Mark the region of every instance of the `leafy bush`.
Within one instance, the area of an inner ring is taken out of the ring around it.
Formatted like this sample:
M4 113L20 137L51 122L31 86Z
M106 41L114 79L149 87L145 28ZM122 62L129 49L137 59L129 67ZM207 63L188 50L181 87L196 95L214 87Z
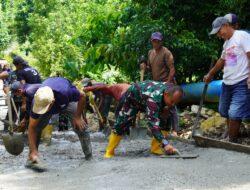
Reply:
M208 70L211 60L219 57L223 42L215 37L208 37L212 22L216 16L223 15L230 12L234 12L240 16L243 29L249 26L250 14L248 10L250 1L218 0L204 1L160 0L156 1L148 0L80 0L75 1L69 0L51 0L47 1L35 0L0 1L4 9L0 13L0 40L1 50L6 49L11 42L16 40L15 35L24 48L25 54L31 53L36 66L45 77L50 76L61 75L73 80L83 77L91 77L97 80L103 80L109 83L121 82L125 80L134 81L139 80L139 71L138 58L142 55L146 55L151 46L149 38L152 32L159 31L163 33L165 45L171 50L174 56L177 71L176 76L178 83L193 82L200 81Z

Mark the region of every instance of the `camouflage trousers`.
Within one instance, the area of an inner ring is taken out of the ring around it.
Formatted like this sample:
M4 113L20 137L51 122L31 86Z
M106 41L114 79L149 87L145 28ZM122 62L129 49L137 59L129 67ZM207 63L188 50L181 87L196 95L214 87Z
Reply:
M135 120L136 116L139 111L144 112L145 108L144 109L140 104L136 104L134 100L130 98L129 99L129 94L125 94L125 96L123 96L119 102L118 107L116 111L116 121L112 129L115 134L120 135L129 134L129 129L132 124ZM178 119L177 111L176 107L172 107L170 110L169 117L165 118L160 118L160 124L159 126L161 130L166 130L168 131L172 129L176 131L178 131L179 122Z

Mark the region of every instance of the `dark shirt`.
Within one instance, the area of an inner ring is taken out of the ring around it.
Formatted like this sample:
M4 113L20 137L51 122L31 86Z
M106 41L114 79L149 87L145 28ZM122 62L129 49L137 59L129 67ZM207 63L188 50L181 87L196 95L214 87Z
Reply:
M47 86L51 88L53 90L55 101L52 107L49 111L48 113L51 114L56 114L60 112L67 107L70 102L75 102L79 101L80 97L80 93L75 86L72 85L67 79L60 77L53 77L47 79L42 83L41 87ZM31 117L35 119L39 118L40 115L39 114L35 114L31 109ZM30 106L33 107L33 106L34 105Z
M26 83L31 84L36 84L41 83L41 79L39 74L37 70L31 67L27 66L22 69L17 71L17 75L18 81L25 80Z
M9 70L8 72L7 70L8 74L8 78L3 80L3 83L4 87L9 87L13 82L17 81L17 78L16 71ZM10 95L12 96L14 101L17 102L21 102L21 97L16 96L18 95L12 94Z
M26 109L25 118L28 119L30 115L32 103L34 96L34 95L38 89L39 88L40 88L42 84L28 84L26 83L23 87L23 94L26 98Z
M6 72L8 72L8 78L4 79L3 81L4 87L10 86L13 82L17 81L17 78L16 71L10 71L12 70Z

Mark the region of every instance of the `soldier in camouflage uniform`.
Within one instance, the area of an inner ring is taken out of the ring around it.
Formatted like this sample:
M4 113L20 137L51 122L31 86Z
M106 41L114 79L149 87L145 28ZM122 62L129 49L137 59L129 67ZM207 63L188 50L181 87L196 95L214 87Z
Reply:
M110 136L109 143L104 157L109 158L114 155L114 150L117 146L121 140L122 136L129 126L130 121L135 117L138 112L145 112L146 120L148 121L148 125L155 139L161 144L165 151L169 154L174 154L176 151L172 145L170 145L161 132L160 125L160 115L163 110L168 110L179 102L183 96L183 90L178 86L161 82L147 80L142 82L133 84L127 91L125 95L123 103L118 115L115 125L113 127L113 131Z

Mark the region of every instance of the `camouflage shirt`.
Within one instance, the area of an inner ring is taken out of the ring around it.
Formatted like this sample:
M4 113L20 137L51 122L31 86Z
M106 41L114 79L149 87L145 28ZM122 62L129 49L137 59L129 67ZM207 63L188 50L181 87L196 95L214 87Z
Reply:
M133 84L128 90L127 93L127 97L128 97L135 108L143 112L145 112L147 121L148 121L148 125L151 130L154 137L161 143L164 138L159 127L160 123L160 113L162 109L165 105L163 98L163 92L169 88L173 84L168 84L164 82L159 82L147 80L145 81Z

